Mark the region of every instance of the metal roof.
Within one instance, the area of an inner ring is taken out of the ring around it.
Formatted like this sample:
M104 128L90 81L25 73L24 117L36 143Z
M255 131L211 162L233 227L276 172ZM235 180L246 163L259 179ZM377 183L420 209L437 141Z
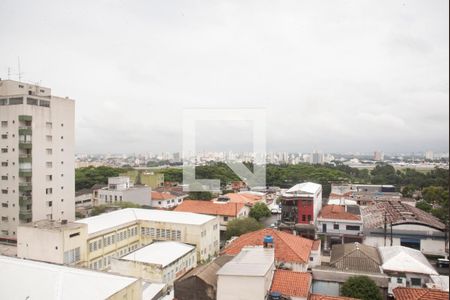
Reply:
M357 243L333 245L331 253L330 265L338 269L343 270L353 270L357 271L377 273L381 273L380 264L381 266L381 261L380 257L376 248L371 246L361 244Z
M388 271L392 271L406 273L413 273L435 275L439 275L436 271L428 261L424 255L418 250L406 247L400 246L392 246L390 247L379 247L379 252L381 256L383 262L382 266L383 270Z
M234 257L231 261L225 264L217 273L218 276L222 275L227 276L265 276L270 270L274 265L274 248L254 247L244 247L238 255Z

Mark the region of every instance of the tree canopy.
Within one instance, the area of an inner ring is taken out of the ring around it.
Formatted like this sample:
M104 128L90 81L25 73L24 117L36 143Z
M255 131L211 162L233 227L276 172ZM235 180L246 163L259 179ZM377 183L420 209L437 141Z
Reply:
M376 284L373 280L366 276L354 276L347 279L342 286L341 291L341 296L351 297L363 300L381 300L383 299L379 289Z
M239 236L248 232L251 232L259 230L265 227L264 226L264 225L255 220L254 218L249 217L247 218L239 218L229 221L227 225L226 236L227 240L228 239L234 236Z
M257 220L258 221L262 218L271 216L271 212L265 203L260 203L257 203L252 206L249 213L249 216Z

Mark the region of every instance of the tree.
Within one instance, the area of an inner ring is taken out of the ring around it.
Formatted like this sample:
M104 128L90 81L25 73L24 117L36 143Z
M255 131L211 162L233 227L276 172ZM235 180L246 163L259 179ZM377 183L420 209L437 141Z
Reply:
M418 201L416 204L416 208L418 208L424 211L430 213L432 209L432 204L431 206L428 202L421 200L423 201Z
M379 289L376 284L373 280L366 276L354 276L347 279L342 286L341 291L342 296L351 297L364 300L382 300L382 296Z
M229 221L227 225L226 236L227 240L228 239L234 236L239 236L248 232L251 232L259 230L264 228L264 226L253 218L249 217L247 218L239 218Z
M207 191L203 191L199 192L190 192L188 196L188 199L193 200L208 200L208 201L212 199L213 198L213 194L211 192Z
M262 218L271 216L271 212L265 203L263 203L259 202L259 203L254 204L252 208L250 209L249 216L257 220L258 221Z

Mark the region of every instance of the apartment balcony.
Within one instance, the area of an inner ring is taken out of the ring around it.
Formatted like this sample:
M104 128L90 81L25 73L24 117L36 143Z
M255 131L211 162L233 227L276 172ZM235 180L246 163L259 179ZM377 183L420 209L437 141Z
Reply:
M19 135L31 135L32 133L32 127L30 126L20 126L19 129Z
M27 221L27 220L32 218L32 211L30 210L20 210L19 213L19 220L23 221Z
M19 163L32 163L32 158L31 154L19 154Z
M31 205L32 203L32 197L30 196L19 196L19 206L22 207L26 207L27 205Z
M19 149L32 149L32 142L30 141L19 141Z
M32 121L32 116L26 115L19 115L19 121L24 121L24 122L28 121Z
M19 169L19 177L31 177L32 175L32 169Z
M32 186L31 182L20 182L19 185L19 191L21 192L25 192L32 191Z

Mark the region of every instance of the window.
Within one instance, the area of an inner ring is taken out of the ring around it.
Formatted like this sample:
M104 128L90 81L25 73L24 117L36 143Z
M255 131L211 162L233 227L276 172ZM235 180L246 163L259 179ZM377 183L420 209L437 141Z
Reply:
M8 148L2 148L1 151L3 153L8 153Z
M52 149L51 148L47 148L46 150L46 154L48 155L52 155Z
M306 220L306 215L302 215L302 221L305 222Z
M2 203L2 207L8 208L6 207L8 207L8 203Z
M77 248L64 252L64 264L69 264L77 262L80 260L80 247L77 247Z
M40 100L40 106L45 107L50 107L50 101L44 100Z
M401 278L397 278L397 283L402 284L403 283L403 279Z
M52 188L46 188L46 193L47 195L52 194Z
M360 227L356 225L346 225L346 230L357 231L361 230L360 229Z
M9 101L9 105L16 105L23 104L23 97L17 97L15 98L10 98Z
M414 286L421 286L421 278L411 278L411 285Z
M46 162L46 167L48 168L52 168L52 162Z
M52 201L48 201L48 207L52 207Z
M334 224L333 227L334 230L339 230L339 224Z
M52 175L46 175L46 180L48 181L52 181Z
M309 257L309 260L312 262L313 261L313 257Z
M30 105L36 105L37 107L38 103L38 99L32 98L27 98L27 104Z
M309 223L311 221L312 217L313 216L309 215L307 217Z
M1 179L4 180L8 180L8 176L1 176Z
M7 99L0 99L0 106L8 105L7 104Z
M224 216L223 218L225 222L227 222L229 217L228 216Z
M8 162L2 162L1 165L3 167L7 167L8 166Z
M52 136L50 135L46 135L46 141L51 142L52 140Z
M3 127L3 128L8 126L8 121L1 121L1 127Z
M8 221L8 217L6 216L2 216L1 218L2 222L7 222Z
M52 127L52 122L46 122L46 127L47 129L51 129Z
M8 190L7 189L3 189L1 190L2 194L8 194Z
M3 139L7 139L8 137L8 135L6 134L2 134L1 137Z

